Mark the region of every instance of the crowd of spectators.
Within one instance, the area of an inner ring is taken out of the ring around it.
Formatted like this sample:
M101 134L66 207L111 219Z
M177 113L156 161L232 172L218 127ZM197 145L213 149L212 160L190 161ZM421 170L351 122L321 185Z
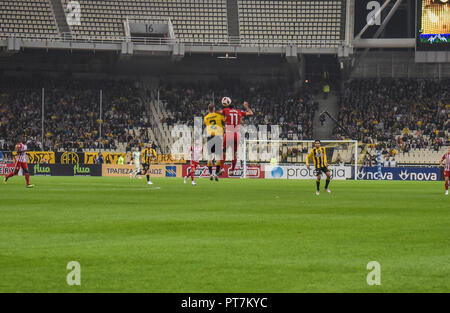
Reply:
M12 150L22 135L27 135L29 150L51 150L80 151L86 149L116 149L117 144L125 143L127 152L135 147L149 141L148 132L143 128L136 132L134 128L149 127L139 93L140 83L135 81L56 79L47 78L41 79L7 78L0 79L0 151ZM312 138L312 122L318 105L314 99L318 92L308 85L296 88L284 81L273 81L262 83L246 83L234 80L226 80L219 82L185 84L181 83L160 83L160 97L166 105L169 117L161 121L170 125L181 123L192 125L195 116L204 116L207 112L207 104L213 101L221 108L220 101L223 96L229 96L237 108L242 108L242 101L248 101L255 115L242 122L254 125L267 125L270 132L270 125L280 125L280 138L289 138L308 139ZM42 106L42 87L45 91L44 120L44 141L42 142L41 110ZM102 120L100 120L100 90L102 90ZM100 123L102 127L102 137L99 136Z
M406 152L416 148L439 150L442 146L447 144L448 138L446 132L450 131L450 101L449 80L436 81L432 80L404 79L356 79L345 82L340 104L339 123L349 131L348 135L339 128L334 129L337 140L346 137L359 140L364 143L377 145L378 150L382 150L384 154L392 156L399 152Z
M2 78L0 82L0 150L13 150L21 135L26 135L29 141L29 150L54 150L79 151L85 149L116 149L117 143L125 143L131 141L127 129L131 126L137 127L145 125L145 111L138 95L139 83L135 81L56 79L28 79ZM42 129L41 125L42 109L42 88L44 88L44 142L42 142ZM100 117L100 90L102 90L102 121ZM102 135L99 135L100 123L102 127Z
M166 110L170 112L168 117L161 121L170 125L180 123L192 125L195 116L204 116L207 112L208 103L215 102L217 111L222 109L221 101L222 97L229 97L236 108L243 109L242 102L247 101L254 113L254 117L243 119L242 123L249 125L268 125L268 129L273 125L280 125L280 137L292 139L294 134L300 139L312 139L313 120L318 104L315 100L318 91L308 85L302 86L296 88L285 81L270 81L255 83L244 82L237 80L229 80L225 79L219 82L173 83L160 83L160 98L165 104Z
M1 78L0 83L0 150L12 150L22 134L30 138L29 149L79 151L85 149L116 149L118 144L125 144L128 151L149 140L148 133L144 128L137 132L133 128L145 127L149 127L140 95L141 87L139 81L56 79L33 79ZM440 81L409 79L356 79L345 82L340 101L339 123L347 129L348 133L337 127L334 131L337 139L352 138L368 144L373 144L386 155L393 156L400 151L407 152L416 148L439 149L448 143L447 133L450 129L450 93L447 89L450 81ZM229 96L236 107L242 109L242 101L248 101L254 113L253 117L244 119L242 123L250 125L273 125L280 125L280 138L312 139L313 135L313 120L318 106L319 92L309 85L295 86L283 80L276 80L254 83L225 78L221 81L177 83L161 82L159 86L159 95L168 113L161 122L171 125L179 123L192 125L195 116L203 117L207 112L208 103L215 102L217 110L222 108L220 102L223 96ZM41 142L41 122L42 88L45 87L44 142ZM102 120L100 120L100 90L102 90ZM103 136L98 136L101 123Z

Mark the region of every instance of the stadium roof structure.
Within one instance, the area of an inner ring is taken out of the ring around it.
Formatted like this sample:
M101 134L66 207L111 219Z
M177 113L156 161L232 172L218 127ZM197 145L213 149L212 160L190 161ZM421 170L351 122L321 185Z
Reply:
M387 0L373 18L379 17L383 10L389 11L373 38L360 37L371 25L370 20L355 37L355 0L334 0L312 1L308 0L286 1L236 0L232 1L218 0L209 1L199 0L161 1L137 0L114 1L110 0L101 1L83 0L76 1L58 0L16 1L5 1L0 4L0 13L3 20L0 23L0 51L8 53L17 53L23 50L32 49L50 50L109 51L125 56L139 55L158 56L171 56L173 60L180 60L186 55L200 54L219 55L237 55L244 54L285 56L290 63L298 62L302 54L329 54L348 59L354 57L358 49L382 48L395 49L414 49L416 45L416 38L377 38L401 4L403 0ZM150 20L168 20L171 25L171 35L156 37L135 35L125 31L129 18L135 23L145 23ZM416 52L416 60L450 62L450 53ZM79 3L81 12L80 24L72 25L69 17L74 12L69 12L65 6L73 2Z

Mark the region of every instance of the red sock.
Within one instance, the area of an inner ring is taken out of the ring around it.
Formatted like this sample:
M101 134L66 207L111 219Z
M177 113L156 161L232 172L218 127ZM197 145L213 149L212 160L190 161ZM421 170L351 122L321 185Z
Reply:
M10 172L6 177L6 181L7 180L13 176L14 176L14 172Z
M26 175L25 173L25 178L28 186L30 183L29 184L29 179L30 175L27 173Z
M235 170L236 162L237 164L237 159L235 158L234 160L233 158L231 170L234 171Z
M448 180L446 183L445 181L445 189L448 190L449 184Z
M194 181L194 176L196 167L195 169L195 167L191 167L191 174L190 172L191 176L191 180Z

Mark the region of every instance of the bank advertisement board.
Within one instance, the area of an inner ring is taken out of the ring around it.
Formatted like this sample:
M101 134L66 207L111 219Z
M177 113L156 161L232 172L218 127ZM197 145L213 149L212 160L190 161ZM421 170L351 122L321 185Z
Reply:
M151 165L149 171L151 177L161 178L162 177L182 177L182 165ZM102 176L115 177L129 177L134 170L135 169L134 165L124 164L126 165L115 165L113 164L109 165L107 164L102 166Z

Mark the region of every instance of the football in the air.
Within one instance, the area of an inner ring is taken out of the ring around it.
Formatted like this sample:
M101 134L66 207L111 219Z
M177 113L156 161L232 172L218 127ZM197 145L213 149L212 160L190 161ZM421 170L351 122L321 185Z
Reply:
M222 100L222 105L225 106L229 106L231 103L231 99L228 97L223 97Z

